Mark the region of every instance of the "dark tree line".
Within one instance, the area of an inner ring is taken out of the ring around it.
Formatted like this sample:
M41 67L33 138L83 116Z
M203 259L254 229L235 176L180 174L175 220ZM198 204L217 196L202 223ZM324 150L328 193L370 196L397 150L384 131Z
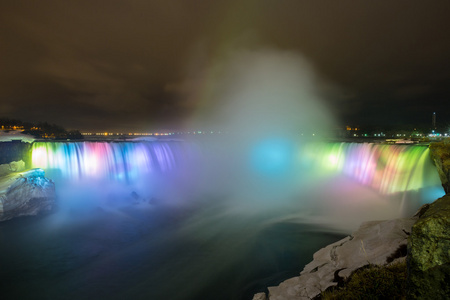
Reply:
M23 130L23 133L30 134L36 137L44 138L61 139L82 139L83 137L78 130L74 130L68 131L61 126L55 124L51 124L47 122L41 122L36 124L28 122L23 122L20 120L5 118L0 118L0 127L4 130L11 130L16 129Z
M32 123L28 122L22 122L21 120L5 118L0 118L0 126L7 128L13 128L11 127L16 126L23 127L29 129L33 127L34 126Z

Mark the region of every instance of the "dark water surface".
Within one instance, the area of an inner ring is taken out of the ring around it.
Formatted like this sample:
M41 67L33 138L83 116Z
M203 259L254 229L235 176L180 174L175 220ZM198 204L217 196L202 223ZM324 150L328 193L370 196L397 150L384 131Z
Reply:
M331 233L319 226L286 221L266 222L268 215L245 216L225 214L217 207L205 207L187 210L141 203L112 209L97 208L62 212L45 216L20 218L0 224L0 288L3 299L251 299L253 294L298 274L306 263L312 260L312 254L320 248L341 238L343 234Z

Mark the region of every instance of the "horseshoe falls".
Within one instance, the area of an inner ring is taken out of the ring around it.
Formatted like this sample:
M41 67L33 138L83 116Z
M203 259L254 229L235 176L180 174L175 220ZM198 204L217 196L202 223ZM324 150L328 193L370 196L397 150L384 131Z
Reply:
M2 248L0 256L10 258L1 263L0 275L4 280L4 294L11 298L57 299L125 299L249 299L263 287L277 284L285 279L296 275L311 258L314 252L350 233L363 221L409 216L423 204L433 201L443 194L438 175L430 159L427 147L354 143L316 143L269 137L243 143L237 148L218 141L87 142L39 142L32 145L32 167L44 169L47 176L56 182L58 209L54 214L33 218L23 218L0 224L0 242L11 246ZM30 282L28 290L17 289L13 283L16 278Z
M436 178L436 171L430 160L428 147L422 146L386 145L365 143L337 143L331 144L314 145L306 150L305 159L311 159L317 163L319 171L324 169L343 174L363 185L369 186L382 194L389 194L405 192L413 190L419 190L440 183Z

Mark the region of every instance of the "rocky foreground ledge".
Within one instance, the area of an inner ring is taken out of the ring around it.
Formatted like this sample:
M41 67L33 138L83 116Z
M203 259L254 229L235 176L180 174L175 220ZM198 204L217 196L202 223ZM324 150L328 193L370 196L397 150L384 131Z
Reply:
M253 300L289 300L312 299L328 288L334 286L348 278L352 272L366 265L371 264L382 265L400 260L404 260L406 255L407 239L411 232L411 228L418 219L418 215L411 218L399 219L384 221L373 221L363 223L360 228L349 236L339 241L329 245L316 252L313 256L313 261L306 265L298 277L291 278L283 282L278 286L268 288L270 294L259 293L254 296Z
M50 211L54 205L55 199L55 186L53 182L45 177L43 169L31 169L31 170L20 172L13 172L0 177L0 222L21 216L36 215L41 212Z
M323 291L348 279L352 272L368 264L385 265L405 259L407 254L408 278L408 299L450 299L450 195L446 195L433 203L424 205L413 218L366 222L351 235L316 252L313 257L313 261L307 265L298 277L291 278L283 282L278 286L268 288L269 294L257 293L252 300L289 300L312 299L316 297Z

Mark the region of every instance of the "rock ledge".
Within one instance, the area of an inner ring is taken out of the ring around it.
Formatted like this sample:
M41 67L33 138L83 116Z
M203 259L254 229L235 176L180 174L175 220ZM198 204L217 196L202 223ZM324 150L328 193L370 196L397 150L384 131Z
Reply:
M269 292L268 297L263 293L259 293L254 296L253 300L288 300L311 299L315 297L328 288L337 285L339 281L344 280L355 270L369 264L385 265L385 264L403 259L406 254L402 249L406 250L407 240L413 225L419 217L412 218L399 219L384 221L372 221L363 223L358 230L351 235L339 241L329 245L321 249L314 254L312 262L306 265L304 269L298 277L291 278L283 282L278 286L268 288Z
M44 171L41 169L33 169L28 171L9 174L0 178L0 221L8 220L19 216L36 215L41 212L51 210L54 204L55 198L55 187L53 181L50 180L44 177Z

